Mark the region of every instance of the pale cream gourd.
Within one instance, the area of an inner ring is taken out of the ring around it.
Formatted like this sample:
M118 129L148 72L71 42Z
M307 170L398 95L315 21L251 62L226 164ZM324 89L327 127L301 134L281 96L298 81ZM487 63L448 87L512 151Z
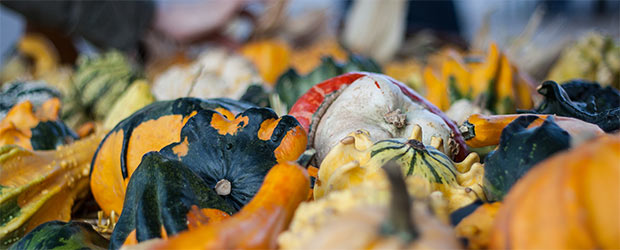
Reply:
M442 150L451 158L456 150L456 145L451 138L451 131L442 118L432 113L403 94L401 90L387 79L378 75L361 77L341 92L329 107L317 127L314 139L314 145L317 151L317 159L319 163L336 144L343 138L352 132L359 130L368 131L371 141L375 141L392 138L408 138L415 125L419 125L424 132L421 141L425 144L430 144L432 137L440 138L444 141Z

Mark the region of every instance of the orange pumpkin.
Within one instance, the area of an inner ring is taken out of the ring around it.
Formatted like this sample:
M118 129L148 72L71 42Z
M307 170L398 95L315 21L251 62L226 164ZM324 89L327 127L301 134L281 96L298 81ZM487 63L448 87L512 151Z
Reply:
M605 135L566 152L557 154L538 164L512 187L497 215L490 242L491 249L564 249L568 248L577 249L620 249L620 135Z

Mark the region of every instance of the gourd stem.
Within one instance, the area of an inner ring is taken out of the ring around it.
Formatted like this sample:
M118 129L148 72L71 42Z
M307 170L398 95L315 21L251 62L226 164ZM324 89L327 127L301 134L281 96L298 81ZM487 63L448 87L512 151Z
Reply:
M229 195L231 192L231 184L229 180L225 179L222 179L218 181L215 186L215 190L217 194L222 196Z
M419 234L413 220L412 213L411 202L400 166L391 160L383 168L390 183L391 200L390 203L388 220L383 223L381 233L389 235L395 235L405 242L410 242L418 238Z
M314 157L316 153L316 150L312 148L309 148L301 154L297 161L298 164L306 168L310 165L310 163Z
M467 140L471 139L475 137L475 126L468 121L467 121L460 126L459 125L459 129L461 133L465 140Z

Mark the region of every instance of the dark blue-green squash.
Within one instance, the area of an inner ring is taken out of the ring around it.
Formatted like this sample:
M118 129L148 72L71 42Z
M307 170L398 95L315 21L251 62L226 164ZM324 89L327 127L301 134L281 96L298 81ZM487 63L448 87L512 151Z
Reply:
M27 234L23 238L12 245L9 249L12 250L37 249L54 249L71 250L94 249L107 249L109 241L95 231L90 224L72 221L68 222L56 221L51 221L40 225Z
M132 231L136 229L136 240L142 241L161 236L162 225L168 235L173 235L188 229L186 216L193 205L202 208L212 208L221 210L231 215L235 210L203 180L180 161L167 158L157 151L145 154L139 166L134 173L128 185L122 214L112 233L110 249L119 249Z
M249 108L241 112L236 111L250 105L226 99L210 99L182 98L176 100L151 104L118 124L103 140L93 160L91 175L91 191L105 213L122 211L119 222L113 234L113 246L120 246L132 230L136 229L136 239L140 241L161 236L160 230L152 229L156 225L165 227L167 236L185 229L187 209L193 205L203 208L215 208L233 214L250 201L261 186L265 175L278 162L295 160L304 151L307 142L306 134L293 116L278 117L272 110L264 108ZM182 196L171 191L178 184L188 183L192 179L211 191L200 191L195 188L181 189ZM162 169L152 170L159 166L174 166L181 175L160 173ZM159 134L170 135L170 126L180 130L175 139L158 138ZM146 152L132 152L131 143L148 145L141 149ZM147 207L152 210L133 211L131 207ZM149 147L154 140L159 144L167 142L164 146ZM137 156L140 160L136 166L132 165ZM124 188L124 181L130 181L126 189L115 189ZM161 158L159 162L154 160L155 155ZM164 177L158 181L157 173ZM158 189L155 193L147 190ZM201 181L194 180L196 175ZM160 151L155 154L150 151Z
M546 81L539 87L538 92L545 97L543 101L535 110L520 112L543 114L555 114L559 116L573 117L597 125L606 132L612 132L620 129L620 92L610 86L603 88L597 83L588 82L576 80L560 85L552 81Z
M516 119L503 129L498 148L489 154L485 159L484 190L489 201L501 201L513 184L532 168L536 164L556 153L565 150L569 148L571 139L569 134L555 123L552 116L548 117L541 126L528 129L527 127L539 117L533 116L522 116Z
M32 135L30 140L32 146L34 150L50 150L55 149L59 146L69 144L75 140L79 139L78 135L67 126L63 121L59 120L53 121L47 121L39 122L36 127L31 129Z

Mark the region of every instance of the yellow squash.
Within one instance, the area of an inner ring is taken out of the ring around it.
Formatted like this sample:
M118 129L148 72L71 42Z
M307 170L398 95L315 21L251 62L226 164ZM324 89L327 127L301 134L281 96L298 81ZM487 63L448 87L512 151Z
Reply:
M347 189L366 183L380 183L386 181L382 171L380 171L382 165L389 161L396 161L406 176L417 177L423 180L431 191L439 191L448 201L450 210L453 211L478 199L486 200L482 188L484 170L477 154L471 153L463 162L457 163L452 162L448 157L436 148L441 148L442 140L434 137L430 146L423 145L419 140L421 136L421 129L416 125L410 139L390 139L373 143L366 131L357 131L344 138L330 151L322 162L318 174L318 178L314 187L314 198L318 199L333 191Z

